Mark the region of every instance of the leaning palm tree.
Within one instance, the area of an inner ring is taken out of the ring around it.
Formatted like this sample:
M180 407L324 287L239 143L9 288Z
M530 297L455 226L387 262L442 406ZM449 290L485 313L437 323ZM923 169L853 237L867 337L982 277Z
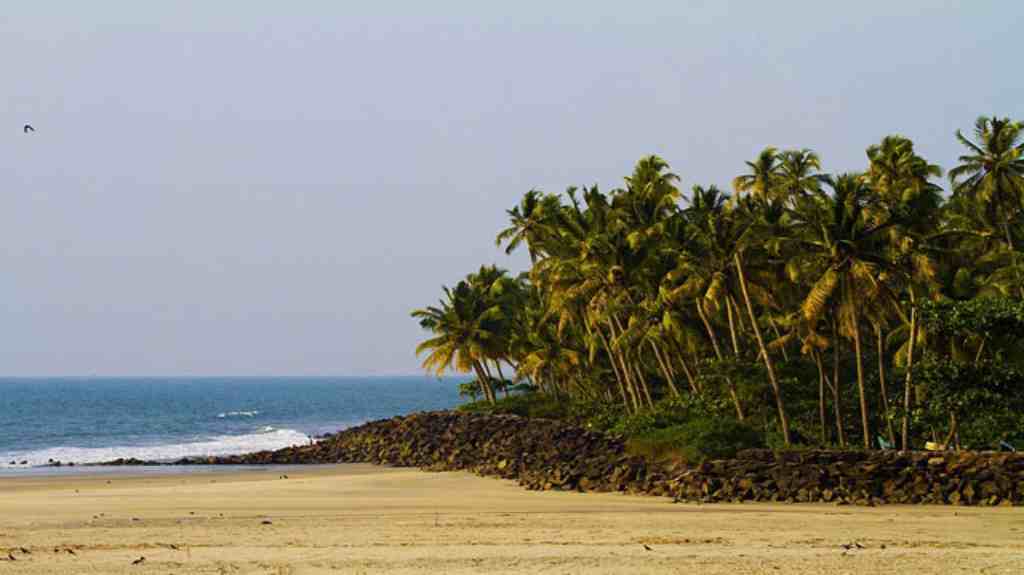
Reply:
M468 281L460 281L454 289L443 288L445 297L435 306L414 310L412 316L420 320L420 326L432 332L434 336L417 345L416 355L429 352L423 363L424 368L440 375L450 369L464 373L475 372L488 400L493 403L496 399L492 383L493 377L487 365L488 360L495 360L504 329L502 322L504 312L501 301L494 299L479 284L474 286L471 281L481 279L471 274ZM490 274L490 270L482 267L480 275Z
M496 236L496 245L506 244L505 253L510 254L522 244L526 244L530 257L534 264L543 253L544 239L550 237L549 227L551 219L560 207L560 203L557 196L546 195L536 190L529 190L523 197L518 205L507 211L511 224Z

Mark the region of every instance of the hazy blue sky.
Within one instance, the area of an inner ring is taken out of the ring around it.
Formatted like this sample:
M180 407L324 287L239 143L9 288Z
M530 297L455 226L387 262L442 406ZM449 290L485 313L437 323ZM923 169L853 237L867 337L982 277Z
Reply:
M949 168L958 152L952 133L983 113L1024 117L1020 40L1024 2L855 1L851 2L583 2L447 3L333 2L131 2L24 2L4 4L0 27L0 374L354 374L419 372L413 348L421 333L408 311L436 300L440 289L486 261L521 269L525 257L506 258L492 243L508 209L532 186L555 192L570 184L616 186L642 154L661 154L689 184L726 184L764 145L814 147L831 171L863 167L865 147L894 131L913 138L926 158ZM21 134L25 121L36 125L36 134Z

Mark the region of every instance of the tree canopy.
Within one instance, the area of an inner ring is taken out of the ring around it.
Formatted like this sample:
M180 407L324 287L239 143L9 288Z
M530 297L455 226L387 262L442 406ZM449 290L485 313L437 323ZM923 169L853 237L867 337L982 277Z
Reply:
M419 345L427 370L473 372L487 401L497 400L495 389L517 382L564 402L597 402L631 414L651 412L665 402L726 406L727 415L778 435L779 441L876 447L879 437L908 449L928 441L959 442L962 429L976 445L1008 431L981 432L964 420L1018 421L997 415L1024 399L1024 348L1018 335L1024 322L1024 163L1021 125L1008 119L982 117L976 121L974 139L955 134L966 151L949 173L950 194L940 187L941 168L917 154L910 139L893 134L868 148L863 172L823 173L820 157L811 150L766 148L732 181L733 194L710 185L683 190L680 177L658 156L643 157L619 187L606 192L595 187L569 188L563 195L531 190L508 212L509 226L497 234L497 244L509 252L526 247L531 267L518 277L487 265L446 289L441 303L412 313L433 336Z

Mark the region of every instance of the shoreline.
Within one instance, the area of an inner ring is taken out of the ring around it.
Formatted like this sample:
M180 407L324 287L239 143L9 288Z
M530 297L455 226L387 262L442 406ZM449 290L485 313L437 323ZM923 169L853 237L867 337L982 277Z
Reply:
M310 468L314 465L292 465L288 464L272 465L178 465L170 464L148 465L114 465L80 464L78 465L44 466L0 469L0 481L34 478L85 478L94 476L99 477L145 477L202 474L258 472L270 470L284 470L298 468ZM320 464L317 466L326 466L331 464Z
M516 480L525 489L590 492L622 492L704 503L742 502L829 503L838 505L931 504L1014 507L1024 505L1024 455L993 452L812 451L745 450L730 458L694 463L658 460L631 453L622 438L588 430L555 420L525 418L513 415L486 415L455 411L433 411L377 420L329 434L307 444L237 455L182 458L175 461L118 460L84 465L59 464L32 469L39 475L81 475L98 468L110 475L130 474L132 470L176 470L171 474L182 475L213 468L247 470L285 466L308 466L345 463L367 463L441 471L469 471L475 474Z
M522 573L553 572L620 573L698 572L714 574L775 572L794 573L978 573L1014 573L1024 568L1024 509L892 505L875 508L749 503L738 505L673 504L670 499L610 493L584 494L569 492L523 490L514 481L479 477L466 472L431 472L363 464L295 467L285 475L266 468L264 473L217 468L209 474L119 476L33 477L0 480L0 551L12 550L17 562L9 567L26 574L170 572L189 574L225 572L284 573Z

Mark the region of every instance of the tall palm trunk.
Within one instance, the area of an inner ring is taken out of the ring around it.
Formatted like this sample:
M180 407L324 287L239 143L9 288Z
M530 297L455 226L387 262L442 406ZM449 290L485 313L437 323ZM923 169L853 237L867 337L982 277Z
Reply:
M509 388L508 383L510 383L505 377L502 371L501 366L499 360L494 360L495 365L498 373L504 394L505 398L509 398Z
M632 366L637 376L635 381L638 383L638 387L637 387L641 400L646 399L648 406L653 408L653 403L647 382L640 369L634 361L627 362ZM614 314L612 314L612 319L618 329L620 337L626 331L622 324ZM623 352L621 356L625 357L625 352Z
M650 347L651 347L668 386L674 397L679 397L680 393L673 380L674 378L670 368L665 361L653 340L649 340Z
M609 349L613 356L618 362L633 406L633 411L636 412L640 410L641 406L639 394L639 389L629 368L625 360L621 349L613 349L613 346L609 345ZM614 323L610 318L607 321L611 338L614 340L617 337Z
M772 328L774 332L776 337L781 339L782 335L776 324L775 320L769 315L768 317L769 323ZM787 350L785 345L781 345L780 348L784 361L788 362L789 358Z
M819 385L818 389L819 403L820 436L822 444L827 444L827 428L825 398L825 374L823 365L820 354L817 349L813 349L812 352L818 372L819 378Z
M856 368L861 414L862 431L864 439L864 449L871 449L871 438L868 415L866 393L864 381L861 344L859 324L858 318L854 317L852 323Z
M495 380L486 360L486 358L480 362L482 366L488 380L488 385L491 391L492 398L496 403L497 399L497 393L494 388L493 383Z
M478 381L487 401L492 404L496 404L496 397L491 386L488 376L477 361L473 361L473 369L477 375Z
M731 303L732 307L734 311L738 329L736 330L740 333L747 333L747 332L740 306L734 297L731 294L727 296L727 303Z
M685 353L681 350L678 344L671 340L677 351L677 358L690 387L692 393L696 394L700 393L695 376L688 363L685 357ZM663 353L667 358L667 353L663 351Z
M730 299L726 299L726 304L727 316L731 339L735 357L738 359L740 358L740 349L738 344L737 331L734 322L733 305L732 307Z
M747 285L739 253L734 253L734 260L738 274L741 288L757 343L768 373L769 379L776 402L785 444L788 448L791 444L789 425L781 392L772 361L767 351L748 292Z
M890 413L886 381L885 359L884 350L883 336L881 324L875 326L876 332L878 363L880 387L883 416L886 422L886 426L888 435L888 439L891 445L895 446L896 439L892 421L890 417Z
M694 371L687 360L685 351L679 343L673 338L669 338L669 345L677 358L690 387L691 394L701 394L701 390ZM671 363L671 357L668 350L663 350L662 353Z
M646 399L647 407L653 409L654 405L651 393L646 378L643 373L642 369L642 365L639 361L631 363L641 384L640 388L642 392L642 399Z
M913 288L910 291L911 304L910 321L910 338L908 343L906 373L904 388L902 426L901 435L902 435L901 448L906 451L910 449L910 411L912 407L913 370L914 352L917 336L916 303Z
M705 327L717 358L720 363L723 359L723 355L719 346L715 332L707 317L703 310L700 300L697 298L696 303L697 311ZM738 421L744 421L745 417L739 397L734 383L731 378L727 376L726 379L727 387L736 410Z
M616 379L625 409L630 412L630 405L622 375L616 362L608 340L598 325L596 331L608 354L609 362L612 368L615 379Z
M959 422L954 411L950 411L949 415L950 419L950 426L949 431L943 444L945 449L949 450L951 444L956 437L958 432ZM956 448L959 449L958 441Z
M847 444L843 422L840 398L840 383L841 341L836 319L833 312L832 322L833 348L833 376L831 389L832 391L838 438L840 447L846 448Z

